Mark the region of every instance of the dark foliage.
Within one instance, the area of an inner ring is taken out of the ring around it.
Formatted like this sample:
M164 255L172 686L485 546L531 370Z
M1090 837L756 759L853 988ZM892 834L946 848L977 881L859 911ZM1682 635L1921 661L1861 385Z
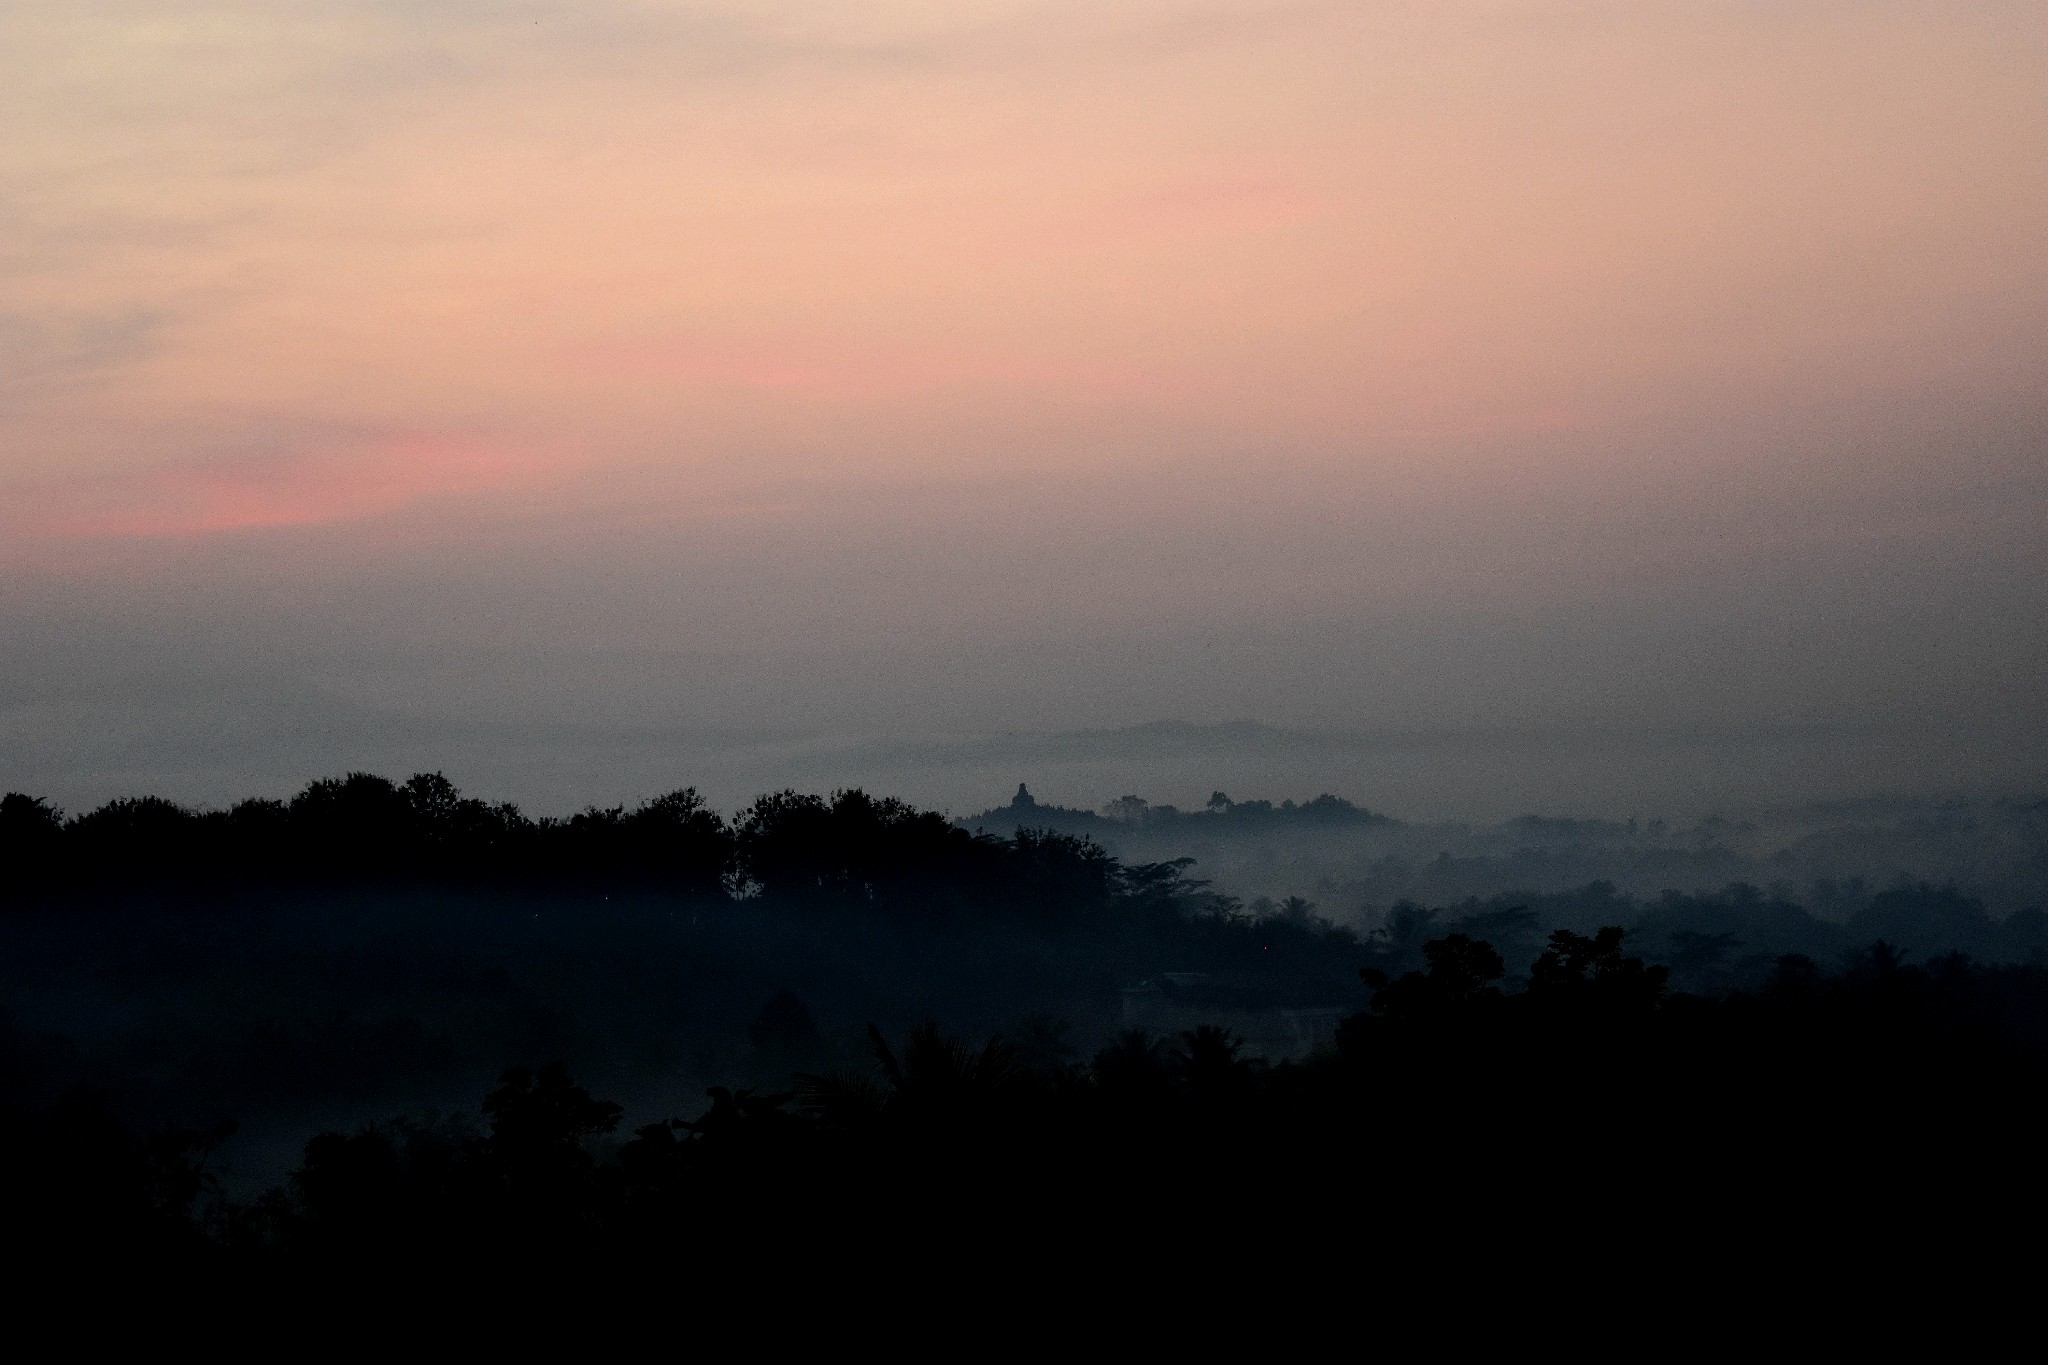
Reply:
M2048 1000L2048 971L1944 960L1921 969L1883 942L1832 976L1796 956L1780 963L1764 990L1713 1000L1669 993L1661 970L1625 953L1621 930L1554 934L1517 993L1499 988L1506 966L1489 944L1458 934L1427 942L1426 968L1390 981L1371 969L1372 1005L1345 1025L1339 1048L1304 1065L1261 1066L1214 1026L1163 1039L1127 1033L1085 1066L1029 1066L1002 1037L971 1046L925 1022L895 1043L871 1027L869 1067L800 1077L790 1092L713 1089L701 1116L646 1125L616 1144L620 1107L594 1098L558 1065L508 1071L482 1104L482 1127L400 1121L314 1138L286 1188L242 1205L219 1200L203 1171L204 1135L136 1139L86 1098L5 1119L12 1160L46 1192L14 1234L119 1248L125 1258L197 1257L230 1272L299 1278L434 1276L444 1286L511 1273L683 1276L765 1292L915 1263L942 1248L992 1264L1054 1249L1083 1263L1097 1240L1199 1236L1237 1246L1304 1245L1339 1228L1397 1230L1417 1254L1500 1232L1515 1205L1545 1209L1553 1252L1612 1235L1671 1256L1711 1225L1742 1217L1892 1239L1984 1206L2037 1211L2044 1177L2034 1149L2048 1055L2020 1041L2012 1018Z
M1890 930L1832 968L1797 952L1742 966L1765 932L1805 933L1795 908L1762 895L1657 903L1647 930L1669 961L1646 961L1613 921L1549 929L1542 905L1399 906L1367 940L1329 926L1300 901L1247 909L1190 877L1186 859L1126 867L1084 838L1030 828L996 839L863 792L767 795L728 824L690 792L551 822L468 799L432 773L398 784L359 774L218 813L135 799L72 818L18 794L0 803L0 861L25 953L98 964L112 1011L176 976L217 1029L176 1068L154 1053L104 1063L162 1077L150 1097L220 1105L241 1094L382 1100L393 1069L463 1076L456 1029L384 1005L431 996L480 1027L465 1046L509 1058L647 1056L645 1071L676 1068L673 1041L719 1016L752 1083L713 1084L702 1113L633 1125L556 1062L505 1070L473 1116L387 1121L317 1136L279 1189L229 1199L211 1169L229 1125L132 1124L135 1111L67 1086L94 1059L70 1040L5 1027L4 1149L21 1191L10 1242L105 1267L193 1266L277 1284L432 1283L446 1293L535 1274L776 1292L954 1264L994 1277L1047 1254L1100 1265L1111 1247L1157 1256L1368 1245L1440 1268L1517 1237L1553 1256L1591 1244L1676 1258L1733 1221L1895 1240L1974 1210L2038 1211L2044 1175L2035 1149L2048 1064L2048 968L1921 954L1899 940L1929 917L1971 930L1982 910L1940 888L1903 884L1848 927ZM1353 1001L1333 1045L1300 1062L1267 1064L1221 1018ZM1100 1005L1132 980L1157 976L1160 1007L1214 1018L1158 1035L1117 1027ZM1110 1040L1082 1064L1066 1013L1097 1008L1078 1036ZM1629 903L1596 884L1573 901L1574 916ZM405 926L404 937L357 936L348 918ZM932 1017L973 1020L978 1044L941 1030ZM864 1054L835 1042L867 1010ZM1019 1027L987 1038L991 1014Z
M734 843L726 822L690 788L655 798L632 810L591 808L565 819L530 819L513 806L466 798L439 773L417 774L400 785L366 772L312 782L288 802L252 799L222 811L193 811L155 797L117 800L67 821L38 799L9 793L0 809L0 897L45 894L66 889L120 887L236 889L257 885L339 886L422 882L498 886L564 882L620 888L651 887L690 895L721 895L734 869Z

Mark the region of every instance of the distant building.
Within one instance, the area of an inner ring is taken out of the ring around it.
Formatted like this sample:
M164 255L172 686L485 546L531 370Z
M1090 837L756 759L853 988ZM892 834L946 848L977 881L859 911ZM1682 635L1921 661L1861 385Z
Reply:
M1100 835L1108 823L1099 815L1090 811L1040 803L1030 792L1027 785L1021 781L1010 803L955 822L964 828L985 830L1008 837L1023 829L1046 830L1075 835Z

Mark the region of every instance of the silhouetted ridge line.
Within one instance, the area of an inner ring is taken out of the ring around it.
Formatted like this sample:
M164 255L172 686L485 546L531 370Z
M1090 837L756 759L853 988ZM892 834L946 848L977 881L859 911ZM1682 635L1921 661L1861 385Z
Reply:
M68 820L46 801L15 792L0 799L0 895L22 896L101 886L213 887L281 882L344 885L379 881L649 891L718 901L753 898L855 900L933 912L958 906L1017 912L1084 913L1101 910L1122 888L1123 867L1086 839L1037 829L1001 839L967 832L936 813L853 789L826 797L787 790L764 795L730 820L711 810L693 788L679 789L631 808L592 806L567 818L529 818L514 805L466 798L439 773L419 774L399 784L366 772L313 782L289 801L245 800L224 811L194 811L155 797L116 800Z

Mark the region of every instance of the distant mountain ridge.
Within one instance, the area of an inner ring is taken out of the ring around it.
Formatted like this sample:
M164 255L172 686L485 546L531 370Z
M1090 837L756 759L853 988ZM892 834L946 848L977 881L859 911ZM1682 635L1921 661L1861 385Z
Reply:
M948 765L1011 762L1134 760L1220 753L1265 752L1326 752L1356 749L1366 742L1363 736L1334 732L1326 734L1285 729L1249 719L1204 724L1178 721L1155 721L1120 727L1037 732L1011 732L927 740L883 740L840 753L837 757L905 765Z

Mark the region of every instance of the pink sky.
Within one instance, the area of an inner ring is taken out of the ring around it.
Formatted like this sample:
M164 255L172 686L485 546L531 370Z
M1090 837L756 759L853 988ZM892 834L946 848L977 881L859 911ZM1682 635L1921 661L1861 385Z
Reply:
M1725 622L1781 601L1889 658L1965 604L2039 602L2048 336L2048 9L2036 3L1232 3L767 3L110 2L0 9L0 568L38 602L150 600L167 621L234 616L237 650L267 649L273 622L347 602L442 600L532 649L755 648L775 639L946 640L987 661L1065 640L1426 616L1469 634L1499 613ZM1081 661L1042 691L1039 718L1238 715L1259 698L1238 684L1092 685ZM1989 627L1902 662L1899 708L1960 706L1960 691L2012 698L2014 661L2044 654ZM1673 714L1695 704L1639 678L1613 694L1545 682L1574 716ZM1824 714L1849 696L1798 670L1721 708ZM1326 669L1288 704L1293 720L1341 723L1365 700ZM350 628L364 649L404 650L396 608ZM1445 722L1520 706L1506 655L1500 686ZM503 585L562 575L478 605L469 572Z

